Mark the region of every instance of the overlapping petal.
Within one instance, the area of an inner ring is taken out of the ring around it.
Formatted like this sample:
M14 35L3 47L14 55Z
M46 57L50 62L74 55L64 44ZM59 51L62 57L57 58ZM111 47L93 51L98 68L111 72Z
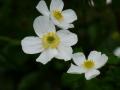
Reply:
M45 49L42 47L42 43L40 39L39 38L39 37L30 36L25 38L21 41L22 48L25 53L30 54L34 54L39 53Z
M95 65L96 63L95 68L97 68L97 69L102 67L107 63L108 59L108 57L104 54L102 54L99 60L96 60L95 63Z
M81 74L86 72L86 70L82 67L73 65L72 63L70 67L67 72L68 73L77 74Z
M58 53L56 49L48 49L44 51L43 51L40 56L36 59L37 62L41 62L42 64L46 64L47 63L56 56L57 52Z
M99 71L94 69L95 70L91 70L85 73L85 76L86 80L90 80L90 79L94 78L100 74L100 72Z
M49 17L44 16L41 16L37 17L34 21L33 26L36 33L39 37L41 37L45 34L49 32L55 32L56 30L54 25L49 19Z
M101 52L93 51L91 51L88 57L88 60L94 60L92 61L100 60L101 56Z
M71 10L73 9L67 9L69 10L64 10L62 13L64 18L64 22L68 23L72 23L73 21L77 20L77 16L75 12L76 11Z
M64 4L62 0L52 0L50 6L50 11L57 10L62 11L62 10L64 6Z
M77 35L67 30L59 30L57 33L61 40L61 43L66 46L71 46L75 45L78 41Z
M86 59L84 54L80 52L78 53L73 54L73 60L76 65L81 66L84 62Z
M71 47L62 45L59 45L58 50L57 48L58 52L58 53L55 57L58 59L64 59L66 61L71 60L73 51Z

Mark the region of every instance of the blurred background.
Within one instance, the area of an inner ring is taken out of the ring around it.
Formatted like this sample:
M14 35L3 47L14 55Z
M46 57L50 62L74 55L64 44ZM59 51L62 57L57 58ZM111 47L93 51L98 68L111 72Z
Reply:
M120 59L116 57L113 55L113 51L116 47L120 46L120 0L112 0L112 3L107 4L105 0L63 0L65 4L65 8L63 9L70 9L68 8L75 10L78 16L78 20L73 24L75 24L75 28L70 30L78 35L79 41L73 48L74 48L74 52L83 51L87 56L91 50L97 50L107 54L109 56L109 60L106 66L105 66L101 69L101 74L97 77L89 81L85 81L84 75L80 75L68 74L66 72L70 66L71 61L65 62L61 60L58 60L54 59L46 65L42 65L42 64L35 61L39 54L37 55L28 55L24 53L23 52L21 48L21 41L24 37L33 35L34 36L36 35L33 29L33 22L34 20L37 16L41 15L35 8L39 1L40 0L0 0L0 90L94 90L120 90ZM51 0L45 0L49 6Z

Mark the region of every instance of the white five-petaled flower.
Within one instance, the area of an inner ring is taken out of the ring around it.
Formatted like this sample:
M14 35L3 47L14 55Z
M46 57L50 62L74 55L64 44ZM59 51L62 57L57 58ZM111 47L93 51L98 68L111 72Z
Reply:
M36 8L37 8L37 9L42 15L47 16L48 16L53 23L59 27L63 29L73 28L75 26L72 24L76 19L77 21L77 16L75 12L71 9L66 10L62 11L64 6L64 4L62 0L52 0L50 6L50 11L49 11L47 6L44 0L41 0L38 4Z
M55 26L52 24L48 17L42 16L40 16L36 18L33 25L35 31L38 36L30 36L23 39L22 42L21 41L23 51L28 54L34 54L41 53L41 54L37 59L36 61L45 64L51 60L52 58L63 59L66 61L70 60L72 57L72 55L73 51L71 46L75 45L76 44L78 40L77 35L67 30L60 30L56 32Z
M114 50L113 54L118 57L120 58L120 47L118 47Z
M105 54L101 54L101 52L93 51L92 50L88 57L87 59L86 59L84 54L82 53L77 53L73 54L73 60L76 65L71 64L71 66L67 72L68 73L76 74L80 74L85 73L85 77L88 81L89 80L99 75L100 73L100 71L98 69L105 65L108 59L108 58Z

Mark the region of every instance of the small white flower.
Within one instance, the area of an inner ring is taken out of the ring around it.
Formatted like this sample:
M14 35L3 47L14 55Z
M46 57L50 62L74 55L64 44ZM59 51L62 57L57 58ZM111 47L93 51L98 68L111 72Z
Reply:
M36 33L39 36L30 36L23 39L22 42L21 41L23 51L28 54L34 54L41 53L41 54L37 59L36 61L45 64L51 60L52 58L63 59L66 61L70 60L72 57L72 53L73 51L71 47L72 46L76 44L78 40L77 35L67 30L60 30L56 32L55 26L50 22L48 17L42 16L40 16L36 18L33 25L34 28Z
M77 53L73 54L73 60L76 65L71 64L71 66L67 72L67 73L80 74L85 73L85 77L88 81L89 80L99 75L100 73L100 71L98 69L105 65L108 59L108 58L105 54L101 54L101 52L93 51L92 50L88 57L87 59L86 59L84 54L82 53Z
M54 24L63 29L73 28L75 26L72 24L76 19L77 21L77 17L75 12L71 9L66 10L62 11L64 6L64 4L62 0L52 0L50 6L50 11L49 11L47 6L44 0L41 0L38 4L36 8L37 8L37 9L42 15L50 17L50 18Z
M114 52L114 55L120 58L120 47L118 47L114 50L113 54Z

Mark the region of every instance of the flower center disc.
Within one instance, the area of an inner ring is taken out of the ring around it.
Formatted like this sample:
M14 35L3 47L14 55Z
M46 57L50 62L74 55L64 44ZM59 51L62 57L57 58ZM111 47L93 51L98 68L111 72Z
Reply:
M88 60L84 61L84 64L83 64L85 68L89 69L93 68L95 64L94 63L92 60Z
M45 34L42 39L43 47L46 48L57 48L57 46L58 46L60 42L60 38L58 36L55 32L50 32L46 34Z
M54 18L58 20L58 21L62 21L63 20L63 16L61 12L61 11L56 10L52 12L54 13L53 14Z

